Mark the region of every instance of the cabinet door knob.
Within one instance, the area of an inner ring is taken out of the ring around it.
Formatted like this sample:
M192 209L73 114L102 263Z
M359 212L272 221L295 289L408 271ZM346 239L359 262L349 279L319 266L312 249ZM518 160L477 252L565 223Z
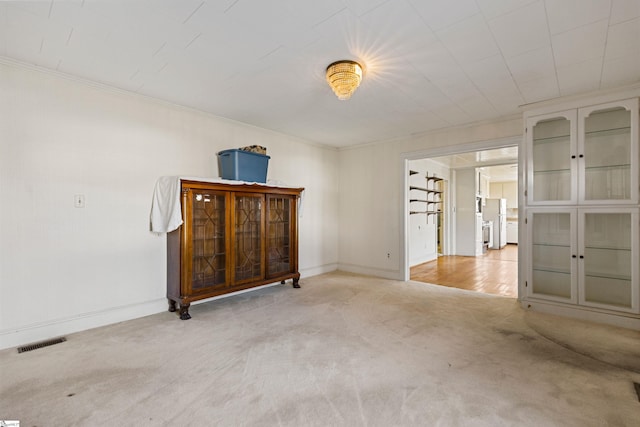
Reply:
M579 256L580 259L584 259L584 256L582 255Z
M571 158L574 159L576 158L576 155L572 155Z
M580 153L579 158L583 158L584 156L585 155L581 154Z
M576 258L578 257L574 254L573 256L572 254L572 258Z

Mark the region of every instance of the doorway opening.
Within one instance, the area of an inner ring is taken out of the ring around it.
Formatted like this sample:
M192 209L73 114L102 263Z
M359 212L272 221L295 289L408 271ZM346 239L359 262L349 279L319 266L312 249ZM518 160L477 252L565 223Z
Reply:
M406 159L407 180L406 195L407 205L405 222L406 274L407 279L514 298L518 297L518 214L520 170L518 148L519 140L496 142L497 147L489 143L476 149L453 152L434 152L419 158L414 155Z

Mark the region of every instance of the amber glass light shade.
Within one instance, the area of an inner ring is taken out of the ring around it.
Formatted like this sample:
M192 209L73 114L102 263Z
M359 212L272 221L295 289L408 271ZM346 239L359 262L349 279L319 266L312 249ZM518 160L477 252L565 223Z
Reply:
M326 78L329 85L340 100L346 100L350 98L360 84L363 74L361 65L354 61L346 60L342 60L333 63L328 66L326 70Z

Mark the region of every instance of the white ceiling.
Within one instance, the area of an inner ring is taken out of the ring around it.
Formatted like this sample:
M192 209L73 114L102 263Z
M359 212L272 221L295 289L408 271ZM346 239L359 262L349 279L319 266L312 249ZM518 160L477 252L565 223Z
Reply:
M429 159L453 169L499 165L518 163L518 147L514 146L501 148L462 153L444 156L434 157Z
M640 0L195 0L29 0L25 1L0 1L0 52L2 56L201 110L231 119L340 147L389 139L518 113L520 105L561 96L640 82ZM349 101L339 101L324 81L324 70L329 63L341 59L359 60L367 70L361 86Z
M488 182L504 182L517 181L518 175L518 164L512 164L510 165L505 165L486 167L480 168L487 178Z
M430 158L430 159L453 169L475 167L483 173L490 182L496 182L517 181L518 177L518 146L514 146L497 149L484 150Z

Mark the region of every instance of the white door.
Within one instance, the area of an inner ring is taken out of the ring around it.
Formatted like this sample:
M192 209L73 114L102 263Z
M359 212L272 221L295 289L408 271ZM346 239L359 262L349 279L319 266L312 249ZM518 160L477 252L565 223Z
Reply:
M528 205L561 205L574 204L577 200L577 175L576 148L577 142L576 109L534 117L528 119L526 132L528 155L528 181Z
M579 203L606 204L637 203L638 199L638 98L614 103L578 109L578 151Z
M589 208L579 210L579 237L578 247L580 279L579 284L579 304L584 305L639 313L640 305L638 287L638 209L632 208L603 209Z
M538 208L530 209L527 215L527 231L530 247L528 263L529 271L526 286L528 296L542 299L574 303L578 303L577 292L576 209L571 209Z

